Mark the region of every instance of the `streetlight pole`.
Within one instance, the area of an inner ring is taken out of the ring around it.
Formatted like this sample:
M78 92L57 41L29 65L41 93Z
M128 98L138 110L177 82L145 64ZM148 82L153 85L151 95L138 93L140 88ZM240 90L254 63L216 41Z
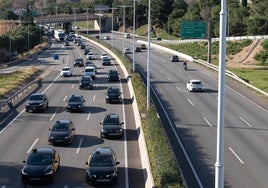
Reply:
M223 188L224 186L224 110L225 88L225 73L226 51L226 0L221 0L220 22L220 30L219 51L219 69L218 90L218 99L217 130L217 151L215 167L215 188Z
M147 110L151 109L150 108L150 46L151 30L151 0L149 0L148 3L148 46L147 63Z
M29 46L30 46L29 43L29 23L28 25L28 52L30 47Z
M113 17L114 13L114 9L119 9L117 8L110 8L108 9L112 9L112 20L111 33L112 31L111 43L112 49L113 47L113 39L114 41L113 36L113 30L114 24L113 26L114 20L114 15Z
M135 28L136 27L135 24L136 21L135 18L136 4L136 2L135 4L136 0L133 0L133 63L132 61L133 65L133 72L135 72L135 31L136 33Z
M88 9L90 8L87 8L87 37L88 35Z
M10 40L10 45L9 43L10 47L10 63L12 59L12 45L11 47L12 43L11 39L12 41L11 36L9 36Z

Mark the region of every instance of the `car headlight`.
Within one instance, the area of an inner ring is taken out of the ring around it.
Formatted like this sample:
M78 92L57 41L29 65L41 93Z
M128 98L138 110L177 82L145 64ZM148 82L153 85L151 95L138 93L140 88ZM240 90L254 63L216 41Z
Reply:
M44 103L43 102L39 104L39 106L43 106Z
M51 168L49 171L45 173L45 175L49 175L53 174L53 170Z
M25 166L21 171L22 174L24 175L28 175L28 173L26 171Z
M105 129L101 129L101 133L106 133L107 131Z
M65 139L67 139L71 137L72 136L72 132L71 134L70 132L68 136L65 136Z
M113 173L109 174L106 175L107 179L108 178L116 176L116 172L114 170Z

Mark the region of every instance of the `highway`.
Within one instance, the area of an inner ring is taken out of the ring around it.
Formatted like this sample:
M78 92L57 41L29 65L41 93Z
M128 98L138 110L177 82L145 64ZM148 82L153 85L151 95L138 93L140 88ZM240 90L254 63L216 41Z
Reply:
M151 50L150 73L151 85L151 96L157 106L159 115L175 154L179 167L182 172L188 187L204 187L209 188L215 186L215 169L217 142L217 127L218 77L217 72L209 70L204 67L192 62L188 63L189 71L183 69L182 62L170 62L170 54L161 51L153 47ZM263 188L267 187L268 183L266 175L268 171L268 151L266 147L268 140L267 129L268 131L268 101L260 96L235 82L226 78L225 96L224 161L224 187L237 187L250 188L254 187ZM135 54L136 67L142 76L142 79L146 82L147 49ZM203 92L188 92L186 89L186 83L191 79L200 79L205 89ZM115 47L122 51L123 46L132 49L132 39L125 39L122 42L122 36L114 34L113 43ZM132 60L132 54L126 55ZM111 40L106 42L110 44Z
M116 152L117 159L120 163L118 166L118 184L110 187L135 188L145 187L144 170L141 166L141 159L139 149L138 138L132 106L132 101L127 84L128 80L125 76L117 62L113 61L111 66L102 66L100 59L94 61L98 68L98 72L94 81L94 88L91 90L79 90L79 80L83 70L82 67L73 67L73 63L74 59L82 57L86 60L83 50L79 49L76 44L70 42L71 46L63 47L61 43L54 42L49 50L38 56L46 68L41 84L27 93L28 94L39 92L45 93L49 99L49 107L44 113L40 112L29 113L25 112L25 100L28 95L21 96L20 100L11 113L7 114L8 120L2 122L0 132L0 188L17 187L24 187L20 179L20 173L23 166L22 161L27 159L27 157L32 148L44 146L54 147L59 152L61 159L60 164L60 168L52 184L43 184L42 187L91 187L85 182L86 172L86 167L85 163L93 149L98 146L107 146L112 148ZM52 126L55 121L61 119L69 119L73 121L76 127L76 135L74 141L71 145L63 146L52 146L47 143L48 129ZM123 139L100 139L100 122L107 113L117 113L120 117L124 124L125 133ZM82 94L86 100L86 107L83 113L74 113L66 112L65 107L67 103L66 101L71 94ZM109 85L114 85L120 87L122 92L123 100L123 104L105 104L105 91ZM116 68L120 72L121 80L120 82L111 83L107 81L107 71L112 68ZM60 70L64 66L69 66L73 72L73 77L59 77ZM94 53L99 54L104 51L86 42L86 44ZM54 60L52 57L55 53L59 55L60 60ZM64 57L64 65L62 60Z

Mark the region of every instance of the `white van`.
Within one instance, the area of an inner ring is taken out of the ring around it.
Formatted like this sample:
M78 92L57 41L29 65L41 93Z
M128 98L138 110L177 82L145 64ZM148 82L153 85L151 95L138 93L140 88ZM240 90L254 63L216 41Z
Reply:
M84 71L84 75L87 75L92 77L92 79L95 79L95 76L96 72L95 67L91 66L86 66L88 67L85 67Z

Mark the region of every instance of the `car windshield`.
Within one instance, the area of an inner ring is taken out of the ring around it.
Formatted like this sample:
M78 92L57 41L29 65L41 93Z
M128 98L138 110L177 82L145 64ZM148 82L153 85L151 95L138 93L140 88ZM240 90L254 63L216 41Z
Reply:
M90 77L83 77L81 80L81 82L87 82L91 80Z
M33 95L28 99L31 101L38 101L43 100L43 99L42 95Z
M34 154L31 154L28 159L27 162L28 165L48 165L52 163L52 159L50 154L43 154L38 153Z
M109 74L112 75L118 75L118 72L115 70L110 70Z
M69 124L65 123L57 123L53 126L52 131L66 131L70 130Z
M103 121L103 125L118 125L119 123L119 118L117 117L111 117L107 116Z
M85 72L94 72L94 69L85 69Z
M108 94L119 94L120 92L119 88L109 88L108 90Z
M80 102L81 101L81 97L77 96L72 96L71 98L70 96L69 102Z
M97 155L93 155L90 162L90 166L114 166L113 158L112 155L101 155L95 154Z
M63 68L62 71L69 71L71 69L67 68Z
M197 84L195 85L200 84L202 83L198 81L197 81L193 82L191 83L193 84Z

